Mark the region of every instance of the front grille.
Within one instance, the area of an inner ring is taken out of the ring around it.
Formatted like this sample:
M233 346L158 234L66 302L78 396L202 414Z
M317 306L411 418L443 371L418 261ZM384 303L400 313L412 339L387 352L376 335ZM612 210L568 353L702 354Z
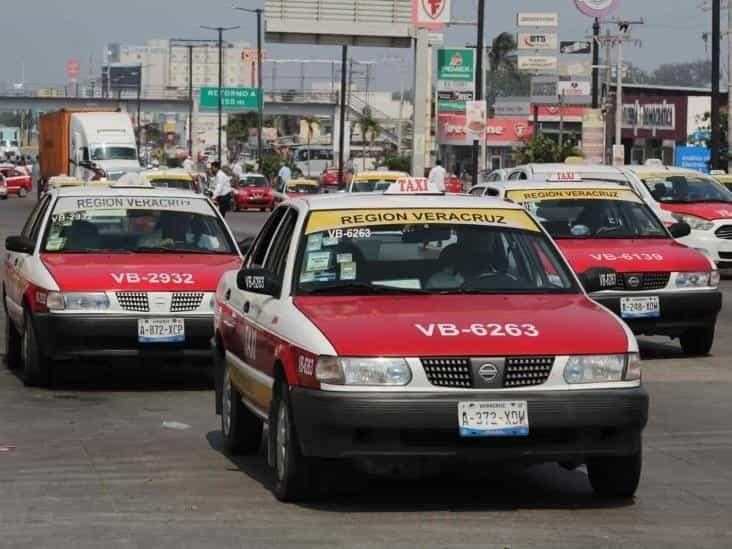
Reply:
M652 272L650 273L630 273L618 274L617 279L616 290L625 291L644 291L665 289L670 279L670 273L666 272ZM640 281L639 286L631 286L628 282L632 277L637 277Z
M176 313L177 312L189 312L197 310L201 305L204 297L204 293L173 293L170 312Z
M551 372L554 362L554 357L508 357L506 361L504 380L504 387L520 387L540 385L546 382Z
M728 240L732 240L732 225L726 225L719 228L715 233L718 238Z
M473 386L470 358L423 358L421 360L423 367L428 379L432 385L444 387L469 388Z
M148 295L143 292L117 292L116 297L120 307L124 310L132 312L149 312L149 306Z

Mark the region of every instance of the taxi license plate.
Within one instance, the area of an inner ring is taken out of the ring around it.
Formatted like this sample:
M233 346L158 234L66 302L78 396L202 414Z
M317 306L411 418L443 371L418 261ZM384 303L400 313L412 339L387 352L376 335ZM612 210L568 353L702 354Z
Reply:
M185 341L185 326L184 319L138 319L138 341L141 343L173 343Z
M658 296L651 296L649 297L631 297L621 298L621 318L656 318L660 317L660 301Z
M474 401L458 403L458 415L459 433L461 437L477 437L528 436L529 430L528 406L526 401Z

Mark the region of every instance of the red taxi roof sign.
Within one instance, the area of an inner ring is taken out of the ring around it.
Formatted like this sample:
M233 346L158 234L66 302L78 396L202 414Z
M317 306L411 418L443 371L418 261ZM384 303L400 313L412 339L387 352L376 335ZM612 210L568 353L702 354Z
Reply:
M401 177L392 183L384 193L386 195L440 195L445 193L431 184L428 179L424 177Z
M576 172L570 171L564 170L566 171L558 171L551 175L546 181L553 182L582 182L582 176Z

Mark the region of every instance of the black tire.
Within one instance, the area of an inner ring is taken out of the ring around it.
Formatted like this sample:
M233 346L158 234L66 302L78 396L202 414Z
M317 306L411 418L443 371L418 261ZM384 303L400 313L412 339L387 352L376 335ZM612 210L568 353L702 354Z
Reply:
M224 451L230 455L245 455L257 453L262 439L263 421L255 415L242 403L241 396L234 387L227 368L224 374L222 396L221 428L224 442Z
M14 325L12 321L6 313L5 316L5 348L6 364L9 369L14 370L18 368L22 365L22 337L20 333Z
M618 498L631 498L635 493L639 483L642 466L642 453L640 449L635 455L593 458L587 461L588 478L593 489L599 496Z
M0 196L0 200L7 200L8 198L8 196L6 195L2 195L4 196Z
M311 479L313 472L313 464L301 454L299 443L295 428L289 394L289 389L286 381L282 380L275 385L269 425L270 447L273 453L272 460L274 468L274 484L273 491L278 500L285 502L292 502L306 500L311 493Z
M22 353L23 361L23 381L25 386L30 387L47 387L51 385L51 377L52 369L50 360L42 353L41 345L37 337L30 314L27 310L25 313L25 323L23 335Z
M680 340L681 346L685 354L692 356L699 356L708 355L713 345L715 333L715 326L708 326L706 327L689 329L681 335Z
M21 188L20 187L17 194L18 198L22 198L21 199L26 197L28 193L26 189L22 187Z

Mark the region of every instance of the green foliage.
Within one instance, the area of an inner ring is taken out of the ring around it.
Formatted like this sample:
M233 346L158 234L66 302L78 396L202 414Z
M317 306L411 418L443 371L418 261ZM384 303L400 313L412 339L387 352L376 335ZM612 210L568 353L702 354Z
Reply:
M262 173L270 182L278 173L283 164L287 164L295 176L301 172L297 168L292 160L288 159L284 159L278 155L274 154L268 154L263 157L263 166Z
M411 157L404 155L399 156L393 155L392 156L388 156L381 160L378 164L386 166L390 170L395 171L399 171L409 173L411 170Z
M247 141L249 137L249 130L258 126L258 114L254 111L245 113L230 115L228 123L226 127L227 136L229 140Z
M516 164L539 163L563 162L568 156L582 156L580 151L567 143L560 149L559 144L551 138L543 134L542 133L530 140L525 140L523 146L515 152L514 156ZM571 138L566 141L573 142Z
M493 105L498 97L515 96L529 96L531 76L526 73L518 72L515 51L517 46L514 34L503 32L493 40L488 57L490 70L486 76L486 99L489 105Z

